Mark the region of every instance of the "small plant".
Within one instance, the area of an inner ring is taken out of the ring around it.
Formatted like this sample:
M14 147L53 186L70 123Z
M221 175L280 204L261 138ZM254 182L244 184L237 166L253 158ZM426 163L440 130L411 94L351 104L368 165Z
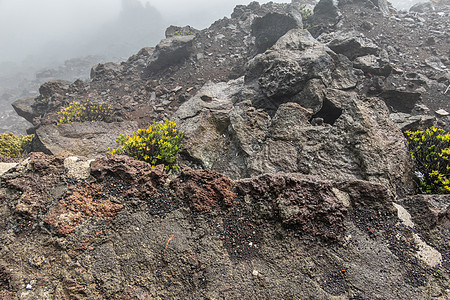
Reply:
M113 111L111 105L104 103L94 103L88 100L84 102L78 102L74 101L66 108L61 110L59 113L61 116L57 125L70 123L75 122L88 122L103 121L108 122L112 121Z
M11 133L5 134L7 133L0 133L0 155L6 157L17 157L23 153L26 148L30 145L32 138L33 140L33 135L21 136L16 136Z
M174 35L177 36L187 36L191 35L196 36L196 33L195 33L191 31L187 31L182 29L180 30L175 31Z
M157 124L155 123L146 129L140 129L131 136L122 135L117 138L116 142L121 145L121 148L113 149L108 152L112 154L121 154L130 156L138 160L145 161L154 166L164 163L166 171L179 168L179 166L175 164L178 157L178 154L182 147L181 140L183 136L183 132L179 130L175 122L166 121L164 124Z
M300 5L299 9L302 15L302 18L305 20L309 18L311 15L312 17L312 13L311 9L307 8L306 7L305 3L304 5Z
M406 131L410 153L416 164L417 170L416 174L420 181L420 185L423 191L429 194L445 194L450 193L450 134L446 133L443 129L432 127L423 131Z

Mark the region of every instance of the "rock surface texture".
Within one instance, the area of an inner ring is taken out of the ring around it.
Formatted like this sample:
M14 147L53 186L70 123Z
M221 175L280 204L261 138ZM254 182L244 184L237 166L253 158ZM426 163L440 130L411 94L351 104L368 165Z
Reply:
M445 2L416 7L411 14L394 10L386 1L321 0L318 4L296 0L289 4L269 3L237 6L230 18L219 20L205 30L172 26L166 30L166 38L154 47L144 48L121 64L105 63L92 67L90 82L51 81L42 86L38 97L18 100L13 108L34 125L29 131L35 133L30 156L12 161L1 158L0 193L0 299L448 299L450 295L450 221L448 196L417 195L413 166L403 132L438 125L449 130L449 7ZM154 167L129 157L105 154L118 136L166 119L175 120L184 134L179 173L166 174L163 166ZM110 123L96 122L57 125L59 111L73 101L86 99L109 103L115 115Z

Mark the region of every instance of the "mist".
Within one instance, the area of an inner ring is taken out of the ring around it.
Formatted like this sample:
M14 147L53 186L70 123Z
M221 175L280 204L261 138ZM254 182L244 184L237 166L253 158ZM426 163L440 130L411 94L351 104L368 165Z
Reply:
M35 63L46 66L72 58L90 55L98 55L108 59L118 60L129 56L146 46L153 46L164 37L164 29L170 25L190 25L199 29L205 28L218 19L231 14L235 6L239 4L248 4L252 0L193 0L189 1L177 0L26 0L0 0L0 62L21 62L27 64ZM290 2L290 0L276 0L275 2ZM415 0L396 0L410 3ZM259 1L264 3L269 1Z
M43 65L47 65L74 57L90 55L100 55L107 58L116 58L129 56L145 46L153 46L164 37L164 29L170 25L190 25L200 29L208 26L217 19L230 14L236 4L249 4L251 0L217 0L213 1L203 0L182 1L178 0L94 0L0 0L0 62L38 62Z

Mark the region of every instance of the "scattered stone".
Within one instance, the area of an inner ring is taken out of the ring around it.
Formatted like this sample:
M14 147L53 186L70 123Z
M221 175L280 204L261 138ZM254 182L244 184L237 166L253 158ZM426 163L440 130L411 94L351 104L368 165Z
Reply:
M446 110L442 109L440 109L435 112L435 113L440 116L448 116L450 113L449 114Z

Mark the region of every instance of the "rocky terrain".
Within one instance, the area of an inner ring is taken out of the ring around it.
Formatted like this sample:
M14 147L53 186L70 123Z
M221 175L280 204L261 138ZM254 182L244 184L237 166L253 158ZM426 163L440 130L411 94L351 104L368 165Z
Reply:
M339 1L323 0L317 3L297 1L291 3L237 6L230 18L221 19L202 31L189 27L168 27L165 38L155 47L144 48L121 64L105 63L92 67L90 82L53 80L39 87L39 96L20 99L12 103L16 112L34 125L27 132L36 134L29 157L1 164L0 198L0 298L11 299L405 299L448 299L450 295L450 197L418 194L415 176L403 131L423 129L434 124L449 130L450 61L449 57L450 5L443 1L414 6L409 13L395 11L386 1L354 0ZM166 174L161 166L154 168L128 157L107 155L107 147L115 147L115 137L166 119L175 120L184 134L180 173ZM87 100L111 103L115 113L113 122L76 123L57 125L58 112L74 100Z

